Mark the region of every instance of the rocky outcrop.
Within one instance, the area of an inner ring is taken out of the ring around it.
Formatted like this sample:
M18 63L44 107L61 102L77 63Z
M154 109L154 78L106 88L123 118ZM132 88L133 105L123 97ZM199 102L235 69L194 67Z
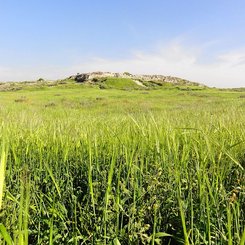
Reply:
M83 73L85 74L77 74L74 78L75 81L79 83L82 83L88 80L89 80L89 74Z

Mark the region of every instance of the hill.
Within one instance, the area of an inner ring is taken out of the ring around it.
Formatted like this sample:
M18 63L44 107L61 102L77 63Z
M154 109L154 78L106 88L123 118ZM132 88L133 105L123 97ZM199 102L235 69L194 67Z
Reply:
M93 72L89 73L84 73L70 76L66 78L57 80L45 80L41 78L37 80L33 81L7 82L0 82L0 91L6 91L29 90L33 91L35 90L46 89L50 87L74 88L85 87L92 87L102 89L134 90L146 90L171 89L185 91L192 91L196 90L199 91L204 90L223 91L244 92L245 88L233 88L227 89L215 88L211 88L203 84L176 77L160 75L134 75L127 72L122 73L102 72Z
M185 79L175 77L159 75L134 75L127 72L122 73L102 72L94 72L90 73L84 73L70 76L66 78L58 80L53 81L49 80L45 80L41 78L35 81L9 82L4 82L0 83L0 91L5 91L28 90L44 89L48 87L62 86L63 87L76 87L82 85L92 87L98 87L101 89L109 89L132 90L136 90L163 89L161 88L173 89L175 88L183 90L198 90L203 89L208 87L204 85L194 82L189 81Z
M177 85L181 85L196 86L205 87L205 85L195 82L188 81L188 80L176 77L160 75L134 75L127 72L122 73L102 72L94 72L90 73L84 73L69 77L69 79L73 79L78 82L80 83L93 82L100 82L104 81L109 78L110 79L127 79L127 81L131 80L131 81L139 86L143 87L162 86L168 84Z

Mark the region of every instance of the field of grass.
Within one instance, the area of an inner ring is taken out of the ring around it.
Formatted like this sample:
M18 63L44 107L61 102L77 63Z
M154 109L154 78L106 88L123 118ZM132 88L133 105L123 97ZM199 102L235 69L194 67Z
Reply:
M68 83L55 86L28 86L22 90L0 92L0 138L1 142L0 161L0 244L123 244L244 244L245 238L245 171L245 92L221 91L216 89L188 90L178 88L146 90L142 88L127 90L120 85L120 89L100 89L96 86L82 85Z

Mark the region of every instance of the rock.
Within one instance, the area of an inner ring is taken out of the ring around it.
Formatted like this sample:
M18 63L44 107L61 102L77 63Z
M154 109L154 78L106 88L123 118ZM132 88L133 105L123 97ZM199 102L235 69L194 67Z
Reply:
M79 74L74 77L76 78L74 78L76 82L81 83L82 83L88 80L89 78L89 74L85 73L81 74Z

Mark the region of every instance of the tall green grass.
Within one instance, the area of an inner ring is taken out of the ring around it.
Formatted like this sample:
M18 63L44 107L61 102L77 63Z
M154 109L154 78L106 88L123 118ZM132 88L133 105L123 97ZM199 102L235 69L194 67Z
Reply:
M1 172L1 191L5 175L5 184L2 207L0 213L0 244L221 244L244 244L245 197L244 199L245 132L244 103L240 100L231 99L227 96L219 100L211 96L197 104L199 97L188 96L179 99L163 93L155 97L146 94L144 99L139 93L137 98L128 94L116 99L115 103L102 105L105 101L99 99L94 107L73 107L63 107L57 103L64 103L54 96L54 107L45 107L46 102L33 99L31 104L8 104L0 110L1 121L5 127L0 129L0 138L3 143L3 134L8 140L8 152L3 146L1 169L7 169ZM159 101L160 96L169 96L168 105L158 105L154 108L148 105ZM126 95L128 103L123 103ZM93 98L85 98L94 102ZM77 104L77 98L72 102ZM103 91L100 96L105 96Z
M5 170L6 172L6 162L7 154L4 143L3 144L1 153L0 168L0 211L2 207L3 192L4 190Z

